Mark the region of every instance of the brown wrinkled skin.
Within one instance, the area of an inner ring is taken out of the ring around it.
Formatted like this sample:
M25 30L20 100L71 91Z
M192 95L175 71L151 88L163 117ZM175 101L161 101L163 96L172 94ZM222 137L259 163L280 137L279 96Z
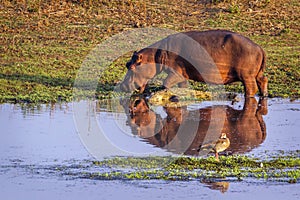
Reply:
M200 82L204 82L214 84L227 84L238 81L243 83L245 90L245 96L252 97L259 91L261 96L267 96L267 78L263 75L266 67L266 56L263 49L249 39L236 33L223 30L203 31L205 32L193 31L171 35L164 39L146 48L134 53L131 59L126 65L128 71L119 87L124 91L130 92L137 90L142 93L145 89L149 80L150 80L158 74L164 71L168 74L167 78L162 82L167 89L177 84L180 87L185 87L188 79ZM194 42L187 41L182 38L188 38Z
M266 126L261 115L267 115L267 99L260 99L259 105L255 98L246 98L243 109L238 110L226 105L219 105L211 106L195 110L189 110L185 107L178 108L170 107L163 108L168 116L163 119L159 115L152 111L147 105L144 99L138 99L138 108L133 111L132 103L126 102L122 102L124 108L128 116L128 123L132 130L133 134L137 135L147 142L153 145L179 154L183 153L187 155L199 155L199 149L204 143L206 138L219 138L221 134L225 132L230 141L230 145L226 152L239 153L247 152L261 144L266 139ZM219 120L224 118L224 124ZM209 135L209 128L213 131ZM221 124L220 129L217 126Z

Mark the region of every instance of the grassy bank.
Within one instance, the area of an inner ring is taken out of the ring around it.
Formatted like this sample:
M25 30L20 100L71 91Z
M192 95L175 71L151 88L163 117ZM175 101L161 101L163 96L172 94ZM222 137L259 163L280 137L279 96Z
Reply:
M300 4L298 0L260 1L245 0L239 1L232 0L204 1L152 1L148 0L110 1L105 0L87 1L46 1L40 0L24 1L4 0L0 7L0 102L47 102L68 101L72 100L72 90L77 71L91 50L104 40L123 31L146 27L155 27L168 28L176 31L201 30L220 28L235 31L251 38L265 49L268 57L266 74L269 79L269 92L271 97L279 96L284 97L299 98L300 92L300 68L299 64L300 40ZM108 70L107 76L99 81L97 93L99 98L106 97L111 93L114 85L123 78L125 71L125 63L129 54L112 65ZM226 87L229 91L242 92L243 89L240 84ZM195 88L204 89L203 85L196 84Z

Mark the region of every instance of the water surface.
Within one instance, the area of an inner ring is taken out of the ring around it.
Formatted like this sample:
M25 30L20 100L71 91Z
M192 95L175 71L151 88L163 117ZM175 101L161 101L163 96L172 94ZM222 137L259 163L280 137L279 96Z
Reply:
M153 180L149 181L131 180L97 180L82 178L76 174L95 172L105 172L113 169L97 167L91 164L91 160L117 155L147 156L152 155L179 155L206 156L207 152L197 150L201 144L211 141L219 136L214 132L227 132L232 144L223 154L243 154L265 158L272 155L286 154L291 151L299 150L300 102L278 99L270 99L262 103L257 98L257 103L251 102L246 106L245 100L233 104L229 102L205 102L192 105L182 108L164 108L160 106L150 106L148 112L132 113L130 109L130 102L115 101L111 102L86 102L35 106L14 104L0 104L1 139L0 144L0 190L1 198L6 199L119 199L123 198L142 199L252 199L255 192L257 199L300 199L299 183L292 184L247 178L242 181L230 180L218 180L219 184L197 180L185 181L171 181ZM143 109L142 101L136 103L135 107L141 104L139 109ZM100 130L103 134L94 135L96 130ZM104 140L98 142L99 137Z

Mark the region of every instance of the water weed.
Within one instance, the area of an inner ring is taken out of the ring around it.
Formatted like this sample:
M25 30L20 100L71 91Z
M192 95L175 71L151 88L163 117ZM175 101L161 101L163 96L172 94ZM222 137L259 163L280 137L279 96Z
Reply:
M174 180L211 179L225 178L235 178L236 180L240 180L248 178L253 178L277 181L283 181L291 183L297 182L300 178L300 161L299 157L287 156L283 156L278 158L274 158L270 160L263 160L246 156L232 155L234 156L221 156L219 162L213 157L204 158L194 157L129 157L131 158L120 157L109 159L102 161L94 161L93 164L102 167L108 167L112 169L111 172L87 174L84 178L101 179L151 179ZM118 172L114 170L118 168Z

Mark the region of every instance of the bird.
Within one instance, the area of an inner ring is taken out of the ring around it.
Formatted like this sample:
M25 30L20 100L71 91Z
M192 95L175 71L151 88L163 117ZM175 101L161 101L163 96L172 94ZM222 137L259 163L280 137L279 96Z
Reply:
M211 152L215 153L216 162L217 161L219 161L219 152L222 152L226 150L230 145L230 141L226 134L227 133L221 133L221 134L218 140L200 146L197 151L199 152L201 150L209 150Z
M226 134L227 133L222 133L220 137L216 142L215 147L214 145L213 150L215 154L216 160L219 161L219 158L218 153L226 150L230 145L230 141Z

